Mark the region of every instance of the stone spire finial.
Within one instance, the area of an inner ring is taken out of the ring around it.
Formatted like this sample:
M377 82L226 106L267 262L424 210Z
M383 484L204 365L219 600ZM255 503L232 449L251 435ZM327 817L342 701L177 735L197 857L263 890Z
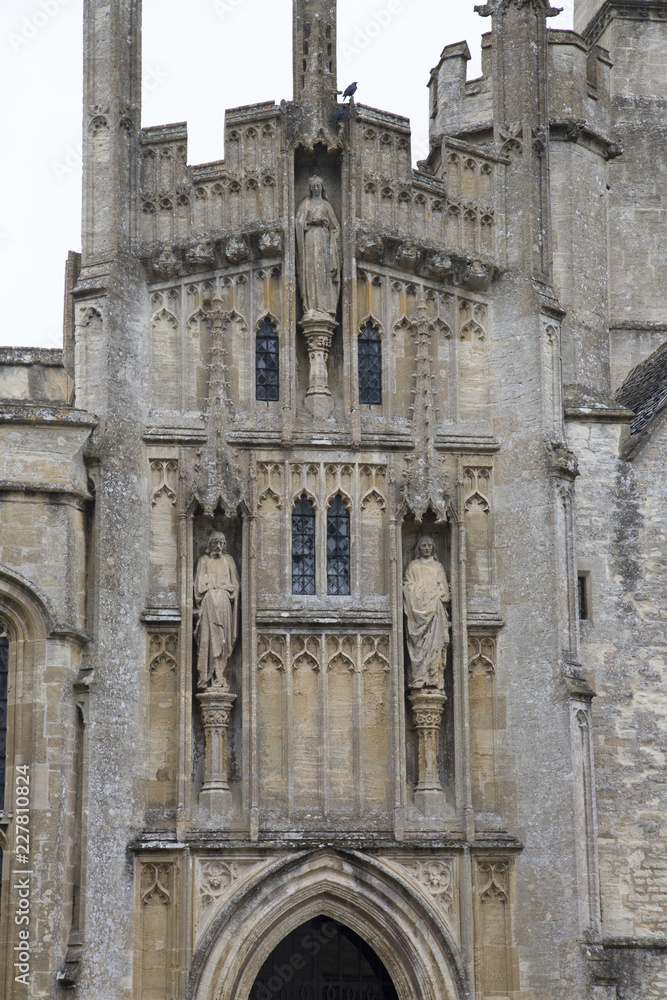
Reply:
M293 0L293 44L294 100L321 98L326 102L335 98L337 88L336 51L337 16L337 0Z

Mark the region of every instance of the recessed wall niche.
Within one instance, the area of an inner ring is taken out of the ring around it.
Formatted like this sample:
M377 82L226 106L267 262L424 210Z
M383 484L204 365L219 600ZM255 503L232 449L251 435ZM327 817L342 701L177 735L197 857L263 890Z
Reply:
M224 673L230 692L236 696L231 712L227 734L227 773L233 803L232 808L235 813L241 810L241 764L242 756L241 729L243 692L242 677L242 633L241 622L243 595L240 589L239 596L237 639ZM213 518L198 511L193 517L193 578L191 582L194 597L195 579L200 558L206 554L212 535L220 531L226 539L226 552L234 561L239 580L242 576L242 521L237 513L228 513L219 506ZM193 702L197 707L193 713L192 775L194 796L198 798L205 784L206 762L206 743L202 708L196 697L203 692L199 685L197 626L199 619L197 602L193 599L192 642L192 680Z
M444 689L445 701L439 728L436 751L437 757L436 772L448 806L455 807L454 777L455 773L453 671L451 613L451 601L447 605L447 613L450 620L449 643L446 654L444 676ZM449 523L437 523L435 515L428 513L422 522L417 522L411 514L404 521L402 531L402 576L403 582L409 565L418 555L418 545L423 536L433 539L435 556L443 566L451 592L452 583L451 570L451 532ZM417 802L419 798L420 777L419 748L420 737L411 700L413 692L410 687L410 659L407 635L406 618L404 613L404 647L406 718L406 755L408 788L411 795L417 793Z

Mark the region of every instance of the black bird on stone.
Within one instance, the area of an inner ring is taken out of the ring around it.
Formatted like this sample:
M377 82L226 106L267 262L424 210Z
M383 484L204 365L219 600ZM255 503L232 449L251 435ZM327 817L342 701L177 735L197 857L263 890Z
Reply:
M343 122L347 115L347 105L346 107L341 108L332 116L331 120L331 124L336 125Z
M356 93L358 85L356 81L347 87L343 94L343 101L347 98L351 98Z

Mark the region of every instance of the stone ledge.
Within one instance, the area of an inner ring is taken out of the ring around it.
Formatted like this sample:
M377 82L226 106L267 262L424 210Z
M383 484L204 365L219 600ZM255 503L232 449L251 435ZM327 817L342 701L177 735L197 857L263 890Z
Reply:
M34 365L41 365L47 367L63 367L63 349L20 347L1 347L0 352L0 365L19 365L23 366Z
M27 494L42 494L53 497L73 498L80 501L87 502L91 501L95 498L88 492L71 485L65 484L23 481L0 480L0 494L14 493Z
M236 832L189 830L180 841L174 833L145 830L127 846L133 853L152 852L181 852L185 850L242 851L262 854L268 850L280 853L293 850L368 850L397 851L404 854L407 850L429 852L436 850L461 851L467 847L475 853L492 851L515 852L523 850L524 845L519 839L503 831L478 833L472 841L467 841L463 832L428 834L406 834L404 839L398 840L390 831L374 833L354 831L313 831L301 833L294 832L261 831L258 842Z
M199 445L207 442L207 432L205 428L174 427L164 427L154 426L146 429L142 439L145 443L150 444L164 445L168 444L193 445Z
M98 418L88 412L61 405L33 404L25 403L0 403L0 423L72 426L87 427L93 429L98 425Z
M601 941L603 948L648 950L667 951L667 937L661 936L662 937L650 938L618 937L604 937Z
M286 609L283 604L280 609L272 608L259 608L256 614L257 626L264 629L270 626L273 631L279 630L286 631L305 627L318 632L329 632L336 630L355 631L361 629L372 632L391 630L392 621L390 608L360 610L352 608L342 609L339 613L312 608L297 607ZM352 595L349 600L355 600Z

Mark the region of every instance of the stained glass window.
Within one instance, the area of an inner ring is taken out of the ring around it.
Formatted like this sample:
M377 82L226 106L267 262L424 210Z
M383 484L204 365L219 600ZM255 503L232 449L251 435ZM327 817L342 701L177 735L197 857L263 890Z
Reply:
M311 595L315 593L315 546L316 542L315 519L315 510L312 502L307 497L302 497L295 505L292 516L292 590L294 594Z
M349 513L341 497L336 495L328 511L327 520L327 591L329 595L350 595L350 522Z
M377 405L382 403L382 348L380 335L369 322L358 339L359 402L363 404Z
M8 662L9 646L7 636L0 634L0 811L3 807L4 799L6 768L7 728L8 673Z
M275 327L267 317L263 322L256 336L256 399L260 401L279 401L279 339Z

